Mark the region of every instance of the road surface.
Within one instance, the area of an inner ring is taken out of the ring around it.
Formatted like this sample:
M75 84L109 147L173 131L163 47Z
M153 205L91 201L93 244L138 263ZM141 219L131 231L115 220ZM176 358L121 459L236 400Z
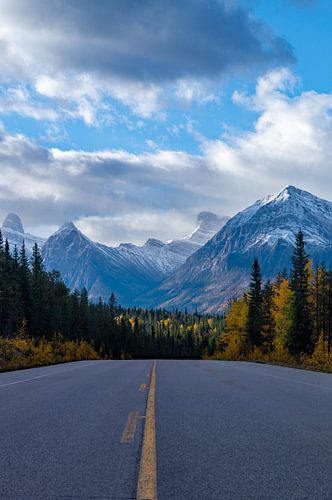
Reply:
M159 361L141 360L137 361L96 361L78 362L0 374L0 498L37 499L131 499L156 498L160 500L175 499L332 499L332 375L252 363L207 361Z

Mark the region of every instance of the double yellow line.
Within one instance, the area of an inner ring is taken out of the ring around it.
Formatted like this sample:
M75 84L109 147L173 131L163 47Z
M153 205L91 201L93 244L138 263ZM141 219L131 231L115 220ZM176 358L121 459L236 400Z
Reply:
M144 433L141 457L139 475L137 489L137 500L157 500L157 472L156 449L155 415L155 397L156 375L156 360L153 363L146 412Z

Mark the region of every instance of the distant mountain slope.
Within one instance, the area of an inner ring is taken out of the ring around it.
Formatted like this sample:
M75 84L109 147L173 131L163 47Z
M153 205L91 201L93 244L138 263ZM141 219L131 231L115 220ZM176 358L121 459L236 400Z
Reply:
M302 228L307 245L307 250L315 261L325 261L332 264L332 203L319 198L292 186L288 186L278 194L266 197L234 216L216 235L194 254L171 276L167 278L155 289L142 298L144 305L156 307L198 309L202 311L220 311L230 298L243 292L248 286L250 268L254 258L258 257L261 264L264 278L274 278L278 271L282 271L284 267L289 268L296 233Z
M49 237L42 249L45 266L48 270L55 269L60 271L66 284L72 289L81 289L86 286L91 298L96 299L100 296L106 301L113 291L122 305L140 304L142 294L154 287L184 263L186 259L219 230L228 218L218 216L209 212L204 212L198 215L197 227L193 233L187 237L166 243L150 238L142 247L127 243L122 244L117 247L110 247L92 241L80 232L73 223L69 222L64 225L55 233Z
M13 251L16 244L19 252L21 247L24 239L27 254L32 254L32 249L34 244L37 243L40 248L42 247L46 240L42 238L24 232L24 229L21 220L19 216L13 213L9 213L5 219L1 228L1 230L4 242L7 238L10 245L11 251Z

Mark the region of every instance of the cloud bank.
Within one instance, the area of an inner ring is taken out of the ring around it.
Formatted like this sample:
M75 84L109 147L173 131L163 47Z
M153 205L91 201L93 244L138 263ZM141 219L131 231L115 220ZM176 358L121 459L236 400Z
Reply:
M76 221L84 231L94 239L113 244L125 241L143 243L149 236L164 239L179 237L193 229L194 218L200 210L211 210L221 214L231 215L246 206L257 198L277 191L287 184L293 184L332 200L332 95L312 91L301 92L296 78L288 69L282 68L268 73L258 79L255 92L251 94L235 92L232 98L237 105L254 110L258 115L250 130L242 132L227 130L222 137L210 141L200 136L201 155L191 155L182 151L155 150L151 153L133 154L119 150L93 152L79 151L64 151L54 148L48 149L38 146L22 135L11 135L2 129L0 140L0 203L3 217L8 210L24 214L24 221L31 229L38 224L56 226L70 219Z
M120 0L100 0L96 2L85 0L60 0L49 2L42 0L0 0L1 17L0 30L0 77L2 84L2 108L44 120L48 107L53 106L52 119L81 119L88 125L97 125L112 118L112 108L108 99L123 103L135 113L147 117L158 114L173 102L199 100L212 95L222 79L264 70L277 64L286 64L294 61L293 50L286 40L276 35L270 27L254 17L253 13L234 0ZM18 102L12 99L15 93L19 94ZM36 97L39 102L39 112L35 105Z

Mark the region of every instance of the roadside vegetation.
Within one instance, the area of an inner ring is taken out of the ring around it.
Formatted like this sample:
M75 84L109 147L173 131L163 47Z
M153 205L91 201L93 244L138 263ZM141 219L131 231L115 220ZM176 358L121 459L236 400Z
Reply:
M65 362L92 359L100 359L97 353L91 345L83 340L79 341L65 340L59 335L55 335L52 340L30 338L26 336L19 335L12 339L5 338L0 338L0 371L4 371L41 366Z
M224 315L207 315L177 311L151 310L140 308L123 308L116 303L116 299L113 294L107 304L100 299L97 303L90 302L86 290L70 292L57 271L45 272L39 248L35 245L31 262L27 257L24 245L11 254L8 242L3 242L0 234L0 370L23 368L84 359L106 359L159 358L247 360L282 363L293 366L306 366L321 370L332 371L332 273L323 264L314 269L306 251L301 231L297 236L290 274L280 273L274 282L269 281L262 287L261 271L257 258L253 264L249 292L231 302Z
M225 315L225 330L221 338L220 351L215 353L215 358L222 359L264 361L311 368L332 372L332 270L327 270L324 263L313 268L313 264L305 250L305 244L301 230L297 235L292 260L292 268L288 277L286 270L272 282L268 281L262 288L261 270L257 259L253 262L249 292L237 300L232 301Z

